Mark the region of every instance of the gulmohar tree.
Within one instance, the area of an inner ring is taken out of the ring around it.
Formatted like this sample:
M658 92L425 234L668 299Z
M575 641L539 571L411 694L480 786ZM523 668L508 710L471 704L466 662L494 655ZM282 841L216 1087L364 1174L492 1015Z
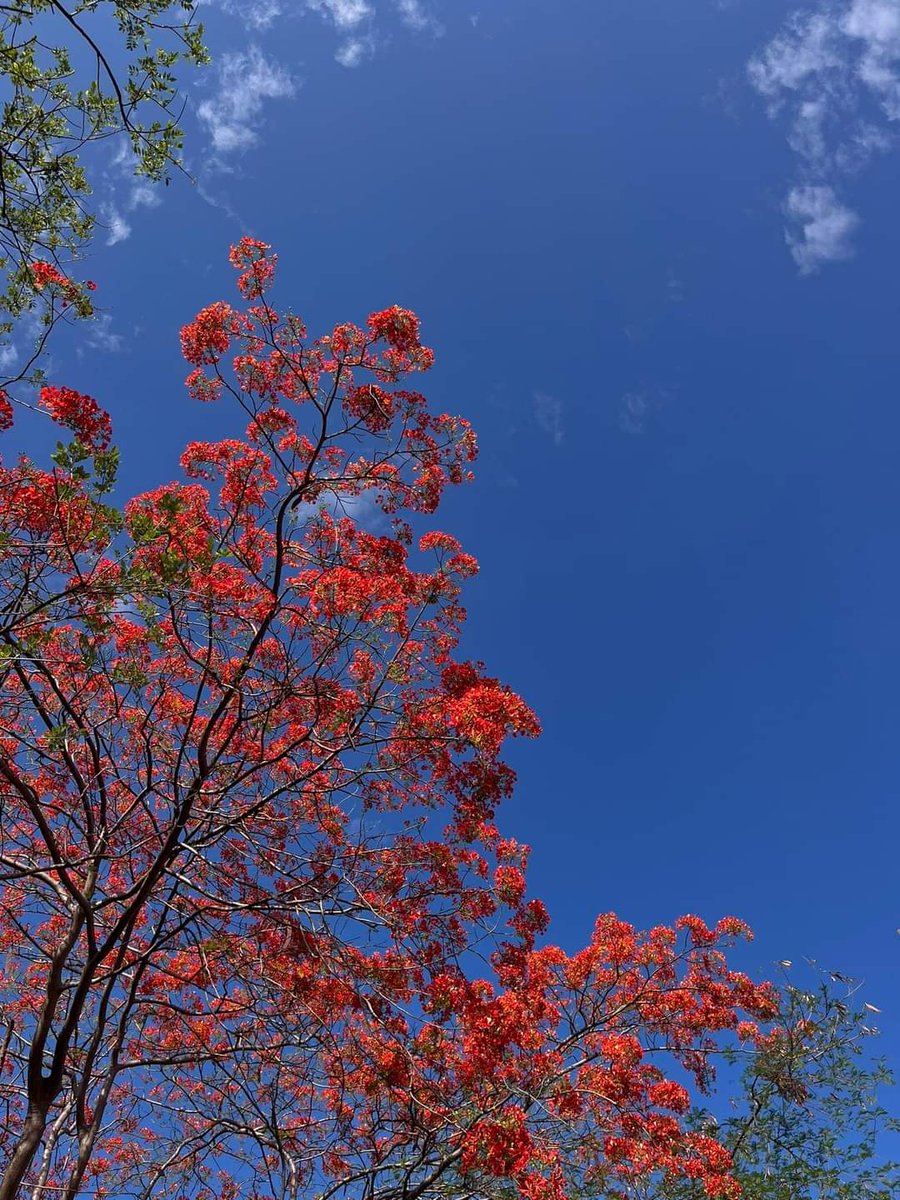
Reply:
M185 477L112 507L111 420L92 398L64 386L43 386L38 405L71 436L46 466L18 458L0 469L0 1097L1 1197L354 1197L382 1200L515 1194L527 1200L564 1196L568 1177L611 1195L679 1179L698 1181L708 1197L738 1195L728 1152L714 1135L688 1126L691 1093L705 1090L722 1042L766 1047L777 996L728 966L726 947L747 930L733 917L709 928L696 916L640 933L610 913L598 918L590 943L573 955L543 941L548 914L525 888L526 848L499 832L494 814L514 783L500 752L505 739L539 732L528 705L478 663L459 659L460 587L477 566L449 534L421 528L448 486L468 479L476 442L465 420L432 412L407 379L432 364L413 313L393 306L311 341L299 317L277 311L270 298L275 256L248 238L233 250L243 304L211 303L181 332L193 398L236 404L246 423L244 436L190 444L181 459ZM66 279L48 275L42 285L65 300ZM14 396L2 395L3 424L12 424ZM370 505L382 522L353 520Z

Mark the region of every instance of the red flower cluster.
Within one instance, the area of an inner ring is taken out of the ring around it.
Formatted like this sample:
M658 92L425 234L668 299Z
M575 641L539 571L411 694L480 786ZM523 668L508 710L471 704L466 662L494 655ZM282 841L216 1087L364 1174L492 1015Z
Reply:
M380 432L388 429L392 423L394 415L394 397L376 384L371 383L364 386L354 388L345 394L344 403L347 412L362 423L370 432Z
M52 285L56 285L63 289L72 286L71 282L54 264L43 261L37 261L30 266L34 287L40 290Z
M409 352L418 346L420 322L417 316L411 311L395 305L370 315L367 322L374 338L384 340L396 349Z
M41 293L49 288L56 289L61 297L63 308L86 301L80 286L64 274L55 264L44 261L36 261L30 265L30 272L34 288ZM92 281L87 281L83 287L88 291L94 291L97 285Z
M191 323L183 327L181 333L182 353L188 362L198 365L214 365L228 351L231 336L238 331L234 313L230 306L223 302L216 302L203 309ZM199 376L196 371L191 378Z
M55 422L70 429L84 446L93 452L106 450L111 442L112 430L110 417L93 398L65 387L45 386L40 391L40 405L49 412Z
M249 237L243 237L236 245L231 248L229 256L231 264L241 272L238 278L238 287L244 299L255 299L261 297L266 289L272 285L277 264L277 255L271 255L267 253L271 248L268 244Z
M0 389L0 431L6 431L12 427L14 420L14 415L13 408L8 395L5 390Z

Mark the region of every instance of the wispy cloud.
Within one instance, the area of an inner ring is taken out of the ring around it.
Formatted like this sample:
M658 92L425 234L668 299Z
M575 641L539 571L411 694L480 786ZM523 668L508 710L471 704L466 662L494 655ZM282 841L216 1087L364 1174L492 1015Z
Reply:
M793 227L785 233L792 253L802 272L813 273L822 263L850 257L852 234L860 219L838 197L836 189L842 180L862 167L875 154L886 151L895 141L892 124L900 119L900 0L821 0L816 10L791 14L778 34L747 66L750 83L765 100L769 117L785 126L787 140L798 157L798 179L788 194L784 208Z
M350 69L356 67L374 54L378 41L376 34L376 20L385 5L378 6L370 0L303 0L305 9L320 15L343 36L335 55L336 62ZM391 5L403 25L415 32L423 32L438 36L443 35L444 29L431 10L430 0L391 0Z
M803 275L813 273L824 263L845 260L853 256L852 236L860 222L858 215L839 201L833 189L828 186L806 186L792 188L785 203L785 211L790 223L785 236L793 257Z
M376 44L373 30L374 8L367 0L305 0L306 8L325 17L344 37L335 54L336 62L349 69L355 68L374 54Z
M86 330L86 339L88 347L107 353L116 353L124 350L124 338L122 334L112 331L112 316L108 313L101 313L88 324Z
M211 173L207 172L207 177L201 176L197 177L197 193L204 202L214 208L218 209L244 229L248 229L251 225L238 210L232 204L227 194L212 190L208 182L208 178Z
M648 390L636 390L625 394L621 399L619 405L619 426L622 432L634 435L640 435L644 433L653 414L662 408L670 400L670 392L652 388Z
M110 198L100 206L101 220L107 231L106 243L111 246L123 241L131 235L132 227L127 215L141 208L156 208L161 202L160 188L147 179L135 176L136 159L129 147L120 143L104 171L105 190Z
M302 506L295 510L295 519L299 524L310 518L318 511L327 512L333 519L351 518L358 528L374 532L385 529L390 520L379 504L377 498L377 489L369 489L355 495L329 489L322 492L317 498L313 506Z
M560 446L564 439L563 405L561 400L547 394L539 392L533 395L533 410L535 420L538 426L551 440L555 446Z
M638 392L624 394L620 402L619 415L619 426L622 431L631 434L639 434L644 432L650 405L649 400L645 393Z
M127 239L131 233L131 226L119 210L109 203L103 206L101 213L106 230L106 245L112 246Z
M854 0L844 18L843 29L848 38L856 39L861 50L857 70L860 79L878 98L884 111L891 120L900 119L900 73L897 68L900 57L900 4L895 0Z
M141 207L150 208L158 207L161 203L159 187L144 179L138 179L132 184L128 199L128 208L132 211Z
M230 15L237 17L246 28L258 31L267 30L283 13L283 6L279 0L216 0L220 9Z
M305 0L307 9L322 13L330 18L334 25L341 30L352 29L374 14L374 9L368 0Z
M335 58L338 63L347 68L354 68L373 55L375 48L375 41L371 35L347 38L339 47L335 54Z
M394 6L404 24L415 31L429 31L437 35L443 34L443 28L432 13L428 10L422 0L394 0Z
M245 151L258 142L262 111L265 100L291 98L296 92L296 82L283 67L266 57L256 45L246 51L227 53L219 60L216 92L198 105L197 115L209 132L214 154L220 157Z

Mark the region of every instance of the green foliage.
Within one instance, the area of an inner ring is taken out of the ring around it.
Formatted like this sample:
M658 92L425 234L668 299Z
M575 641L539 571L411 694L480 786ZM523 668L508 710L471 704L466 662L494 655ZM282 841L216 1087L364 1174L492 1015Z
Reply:
M104 451L95 451L86 446L76 437L67 444L59 441L50 457L52 462L70 474L71 478L78 482L92 480L92 493L99 496L109 493L115 484L119 462L119 451L116 446Z
M136 174L155 181L165 179L178 164L183 137L178 122L178 91L175 71L179 63L199 65L208 61L191 0L78 0L67 6L57 0L10 0L0 15L0 72L5 83L0 141L0 317L15 318L34 305L34 288L27 264L39 259L56 263L76 255L90 237L96 219L88 206L91 185L85 153L90 145L120 134L129 140Z
M716 1135L731 1149L745 1200L894 1200L900 1193L900 1165L888 1161L888 1140L900 1130L900 1122L885 1110L880 1096L893 1082L890 1071L870 1051L875 1009L857 1002L855 985L838 974L824 977L812 991L790 985L782 991L781 1035L756 1051L743 1072L730 1117L719 1124ZM666 1200L700 1200L703 1189L686 1180L661 1191ZM695 1113L697 1126L715 1126L711 1112Z

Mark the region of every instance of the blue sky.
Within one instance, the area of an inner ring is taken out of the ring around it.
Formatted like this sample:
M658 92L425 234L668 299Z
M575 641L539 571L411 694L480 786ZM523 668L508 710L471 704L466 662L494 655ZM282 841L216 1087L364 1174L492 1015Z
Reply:
M865 998L884 1010L882 1048L896 1060L900 1042L896 849L900 832L900 398L898 386L900 0L841 0L800 10L769 0L607 0L250 0L205 8L215 65L189 86L187 161L198 182L138 193L112 161L100 196L108 224L89 262L107 312L80 350L57 354L58 381L95 393L113 412L131 491L173 476L184 441L217 436L217 410L192 404L184 393L176 330L205 303L232 293L225 248L243 232L271 241L281 255L280 296L319 330L395 302L418 310L439 360L426 388L437 407L469 416L483 447L476 484L450 498L439 518L483 563L470 592L466 648L526 695L545 725L542 741L514 748L520 783L504 827L534 845L531 885L554 913L553 936L573 949L601 909L647 925L693 910L710 919L733 912L750 921L758 938L742 960L757 975L805 955L866 981Z

